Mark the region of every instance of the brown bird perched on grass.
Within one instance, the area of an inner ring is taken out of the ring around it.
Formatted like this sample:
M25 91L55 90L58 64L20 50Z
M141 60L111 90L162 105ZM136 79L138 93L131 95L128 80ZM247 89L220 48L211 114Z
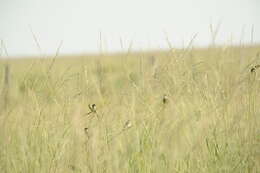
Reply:
M250 73L256 72L254 71L258 68L260 68L260 65L255 65L257 66L252 67L250 71L252 72Z
M169 100L167 95L165 93L162 100L163 101L163 105L164 104L168 103Z
M88 106L91 112L96 113L96 104L92 104L92 105L89 104Z

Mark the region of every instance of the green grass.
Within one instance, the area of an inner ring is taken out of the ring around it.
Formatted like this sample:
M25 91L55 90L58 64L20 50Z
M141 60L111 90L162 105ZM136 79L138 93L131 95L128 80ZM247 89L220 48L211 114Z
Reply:
M1 110L0 119L0 173L31 173L108 172L136 172L145 173L170 172L215 173L233 172L250 173L260 171L260 73L260 69L250 72L251 68L260 63L259 51L260 47L237 47L217 48L183 50L109 55L51 59L28 59L2 60L0 66L2 70L6 62L10 68L10 77L9 92L7 107ZM90 111L88 104L97 104L97 113L86 114ZM128 119L132 123L131 127L123 128ZM167 103L163 104L163 97L166 93L168 98ZM0 71L0 78L4 77L3 70ZM3 79L0 88L4 87Z

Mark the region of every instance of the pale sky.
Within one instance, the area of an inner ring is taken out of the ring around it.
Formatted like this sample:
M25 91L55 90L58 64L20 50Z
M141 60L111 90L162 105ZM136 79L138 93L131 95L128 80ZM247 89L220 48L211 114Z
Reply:
M0 0L0 38L4 43L10 56L49 54L54 54L61 41L63 41L60 51L61 54L100 52L102 44L102 51L110 52L117 51L126 51L131 43L133 50L141 50L167 48L166 36L169 39L174 47L181 47L186 46L193 35L198 34L194 42L194 46L207 46L211 40L209 25L217 26L220 22L220 27L219 34L216 40L218 44L236 43L242 42L248 44L251 40L251 30L254 30L253 35L254 43L260 43L260 0L91 0ZM41 50L38 49L33 37L32 30L39 42ZM119 43L121 38L123 44Z

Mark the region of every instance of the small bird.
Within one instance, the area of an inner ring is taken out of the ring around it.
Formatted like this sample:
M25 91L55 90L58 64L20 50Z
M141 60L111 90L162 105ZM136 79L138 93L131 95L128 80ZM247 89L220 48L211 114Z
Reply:
M91 104L93 105L89 104L88 107L90 111L91 112L89 112L83 115L89 115L93 113L95 113L98 118L96 107L96 104Z
M89 128L85 127L84 130L84 131L87 135Z
M96 113L96 104L92 104L92 105L89 104L88 106L91 112Z
M162 100L164 105L165 104L169 101L167 100L169 100L167 95L165 93Z
M125 122L127 123L124 124L123 130L127 129L132 127L131 121L129 120Z
M85 127L84 129L85 135L88 137L86 138L90 138L89 132L89 128L87 127Z
M252 69L251 67L251 71L250 69L251 73L255 72L255 67L253 67Z
M257 66L252 67L250 71L252 72L250 73L256 72L254 71L258 68L260 68L260 65L255 65Z

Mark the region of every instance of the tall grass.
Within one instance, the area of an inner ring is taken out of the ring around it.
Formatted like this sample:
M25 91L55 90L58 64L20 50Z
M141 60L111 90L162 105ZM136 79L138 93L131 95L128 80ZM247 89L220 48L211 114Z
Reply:
M217 172L232 172L251 173L260 171L259 142L260 127L260 96L260 69L250 70L260 63L260 58L257 54L259 47L228 47L222 48L194 49L147 53L133 53L113 55L102 55L102 60L97 57L82 57L66 59L45 59L9 60L11 71L8 107L0 114L0 170L4 173L24 172L28 173L43 172L159 172L196 172L200 173ZM96 111L91 110L94 103ZM2 79L4 74L0 73Z

